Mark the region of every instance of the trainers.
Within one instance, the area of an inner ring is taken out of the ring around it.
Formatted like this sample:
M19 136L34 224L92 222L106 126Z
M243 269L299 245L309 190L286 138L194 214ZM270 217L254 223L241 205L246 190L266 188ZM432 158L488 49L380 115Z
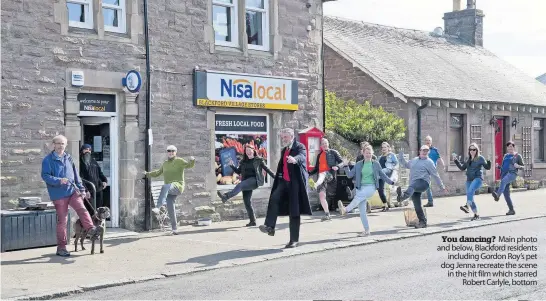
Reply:
M368 230L369 231L365 231L358 234L358 237L366 237L370 235L370 231Z
M471 221L480 220L480 216L478 214L474 214L474 215L471 219Z
M343 216L347 215L347 213L346 209L341 200L338 201L338 206L340 214Z
M492 195L495 201L498 202L500 197L499 196L496 192L492 192Z
M247 226L245 227L249 227L256 226L256 222L255 221L251 221L245 225Z
M225 194L223 194L219 191L217 191L217 192L218 197L223 201L221 202L225 203L227 202L227 198L226 198Z
M423 206L424 207L433 207L434 205L430 203L428 203Z
M159 208L152 208L152 210L151 210L154 214L159 215L160 211Z
M468 214L469 213L469 209L467 205L463 206L460 206L460 210L461 210L466 213Z
M331 217L329 213L325 215L321 218L321 221L331 221Z
M508 215L515 215L515 211L514 210L510 210L505 214Z
M425 223L419 222L419 223L415 225L416 230L417 229L422 228L426 228L427 226L427 224Z
M70 255L70 253L65 249L58 249L56 253L57 256L65 257L69 257Z

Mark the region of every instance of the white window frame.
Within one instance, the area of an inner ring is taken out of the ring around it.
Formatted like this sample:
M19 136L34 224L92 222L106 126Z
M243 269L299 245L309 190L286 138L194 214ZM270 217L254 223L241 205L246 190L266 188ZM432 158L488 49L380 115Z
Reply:
M246 27L246 12L249 11L258 12L263 14L262 25L263 41L263 45L256 45L248 43L248 36L245 36L245 43L247 43L249 49L265 51L269 51L270 34L269 13L270 9L269 4L269 0L264 0L264 9L254 7L250 7L246 6L246 0L245 3L245 10L244 14L245 18L245 29Z
M216 134L239 134L243 135L266 134L267 136L267 158L265 158L267 161L266 166L273 170L274 173L276 172L276 166L274 170L271 167L271 149L270 122L270 118L269 114L261 113L233 112L235 111L216 111L214 119L216 122L216 114L225 115L238 115L261 116L265 116L267 125L266 128L266 132L243 132L221 131L214 131L214 136L216 140ZM233 189L237 185L222 185L216 184L216 190L229 190ZM271 187L274 180L273 178L266 174L265 177L267 177L267 182L262 186L257 188ZM214 161L214 153L212 158Z
M231 33L232 41L230 42L216 40L216 35L214 27L214 13L212 15L213 20L212 21L213 30L215 42L215 46L216 45L231 47L239 47L239 37L238 14L239 16L238 9L238 0L232 0L231 4L219 1L213 0L212 3L212 7L213 13L214 11L214 6L219 6L232 8L230 9L231 19Z
M94 28L93 17L93 0L68 0L66 1L67 5L66 9L67 15L67 17L69 21L69 26L72 27L83 28L88 29L92 29ZM86 22L82 22L72 21L69 19L69 15L68 4L70 3L84 5L85 9L84 15L85 17Z
M119 25L118 27L112 26L108 26L104 23L104 30L110 32L122 33L126 33L126 1L124 0L119 0L119 5L113 5L102 2L102 8L100 9L110 9L119 11Z

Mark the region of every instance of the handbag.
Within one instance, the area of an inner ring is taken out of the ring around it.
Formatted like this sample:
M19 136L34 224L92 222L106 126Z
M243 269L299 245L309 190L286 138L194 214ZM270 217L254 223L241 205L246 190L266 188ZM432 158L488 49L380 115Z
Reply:
M407 208L405 209L404 210L404 217L406 225L406 226L411 227L412 227L416 226L419 222L416 212L414 208ZM427 217L426 208L423 208L424 213L425 217Z

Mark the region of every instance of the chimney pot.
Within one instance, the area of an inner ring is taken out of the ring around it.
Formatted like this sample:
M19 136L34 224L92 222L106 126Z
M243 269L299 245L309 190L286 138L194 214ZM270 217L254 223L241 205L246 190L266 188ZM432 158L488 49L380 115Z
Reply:
M453 11L460 11L461 9L461 0L453 0Z
M475 9L476 7L476 0L467 0L467 9Z

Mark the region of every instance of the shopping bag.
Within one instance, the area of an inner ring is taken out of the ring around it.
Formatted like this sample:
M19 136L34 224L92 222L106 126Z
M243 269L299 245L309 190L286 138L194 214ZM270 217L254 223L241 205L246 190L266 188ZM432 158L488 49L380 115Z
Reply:
M416 226L419 222L419 220L416 213L414 208L405 208L404 211L404 217L406 225L406 226L411 227ZM423 210L426 218L427 215L426 210L426 209L427 208L423 208Z

